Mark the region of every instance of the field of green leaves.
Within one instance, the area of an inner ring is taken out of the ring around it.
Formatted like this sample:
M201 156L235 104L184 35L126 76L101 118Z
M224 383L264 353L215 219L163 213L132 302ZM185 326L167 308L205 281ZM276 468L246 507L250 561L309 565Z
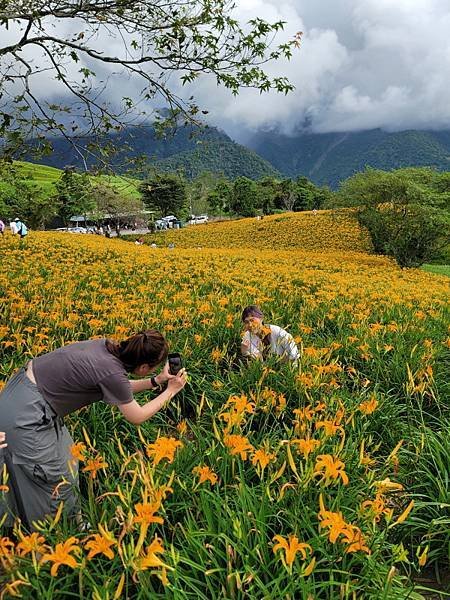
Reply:
M182 352L190 377L183 394L139 429L127 423L115 409L100 403L71 416L67 422L75 441L73 457L80 462L82 512L91 529L83 531L60 512L30 535L18 526L13 536L0 538L1 598L183 599L353 599L417 599L450 595L448 581L450 542L449 278L416 270L401 270L390 260L352 249L362 233L344 226L349 245L330 251L330 240L337 238L339 224L326 231L328 217L317 215L316 238L309 251L286 243L286 249L228 248L225 232L221 237L223 248L208 248L208 237L192 248L158 249L90 236L32 232L23 248L10 234L0 240L0 386L29 358L70 342L100 336L123 337L145 327L159 328L167 336L172 350ZM302 351L298 368L272 359L245 364L239 357L242 308L251 302L262 305L268 321L289 329ZM196 229L204 237L215 228ZM3 481L0 493L8 493L8 481Z

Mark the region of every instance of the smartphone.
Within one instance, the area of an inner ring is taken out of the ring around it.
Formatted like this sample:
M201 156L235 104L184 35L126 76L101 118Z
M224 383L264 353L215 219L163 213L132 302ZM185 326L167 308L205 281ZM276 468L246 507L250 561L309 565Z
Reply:
M181 355L178 353L170 353L168 356L169 369L169 373L172 375L176 375L182 368L183 367Z

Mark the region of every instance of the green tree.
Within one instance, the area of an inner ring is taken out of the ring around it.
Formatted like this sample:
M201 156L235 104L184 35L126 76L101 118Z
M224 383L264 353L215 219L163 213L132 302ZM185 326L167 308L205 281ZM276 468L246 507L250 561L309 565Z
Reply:
M223 85L236 95L242 87L253 87L263 92L272 89L284 93L294 89L284 76L269 77L262 68L267 61L288 58L300 43L301 33L296 34L293 40L273 46L274 37L283 27L283 21L269 23L257 17L242 25L235 18L233 3L222 0L180 2L129 0L62 2L58 0L39 1L31 0L2 0L0 8L0 26L5 27L9 34L0 44L0 79L3 83L0 98L0 134L13 142L18 142L31 134L44 136L47 131L58 132L65 136L117 129L140 113L148 122L149 116L139 107L155 98L169 108L168 116L173 124L180 121L197 122L200 109L193 98L186 101L174 93L173 77L177 76L182 85L191 83L203 74L212 76L218 85ZM133 79L118 102L109 101L105 79L122 84L128 77ZM60 102L48 102L42 91L42 72L54 75L53 96L64 99ZM127 90L139 89L136 95ZM107 74L97 78L96 73Z
M3 161L0 164L0 214L4 220L10 220L16 217L20 217L33 229L40 229L57 214L57 204L54 198L50 197L42 192L30 179L24 177L18 168L14 164Z
M368 229L376 252L393 256L401 267L418 266L438 256L450 244L450 213L448 209L448 194L446 178L428 168L408 168L390 172L369 169L350 178L342 184L339 194L341 204L356 206L360 222Z
M217 213L229 213L231 209L232 198L233 194L233 185L228 179L223 179L218 182L214 188L208 195L207 200L212 212Z
M210 194L216 186L218 181L218 177L216 174L209 172L202 172L199 176L194 179L188 186L189 209L191 213L196 215L200 214L207 213L209 209L209 205L208 198Z
M61 218L67 227L70 223L70 218L75 215L81 215L85 217L95 209L96 205L92 195L92 186L90 176L86 173L78 173L70 168L66 168L55 185L56 189L55 197L58 204L58 214Z
M186 182L182 177L172 174L160 174L144 181L139 187L143 202L150 209L157 209L164 215L173 214L177 216L185 215L188 209L187 204L187 193Z
M374 248L377 253L389 255L393 257L401 267L416 267L432 260L450 243L450 213L441 210L416 204L394 204L389 206L370 206L360 211L359 216L360 223L369 230Z
M272 214L275 207L275 200L279 184L279 180L273 177L267 177L262 178L258 181L259 195L259 200L258 205L264 215Z
M276 203L277 207L289 211L293 211L296 204L298 198L297 193L295 182L290 179L285 179L280 181L278 187L276 197Z
M239 177L234 181L231 199L230 210L233 212L245 217L256 216L258 190L257 183L254 181L245 177Z
M96 205L95 214L98 221L107 218L112 219L118 228L121 217L128 217L142 212L143 208L142 199L130 195L125 194L106 182L101 180L92 182L92 187L91 196Z

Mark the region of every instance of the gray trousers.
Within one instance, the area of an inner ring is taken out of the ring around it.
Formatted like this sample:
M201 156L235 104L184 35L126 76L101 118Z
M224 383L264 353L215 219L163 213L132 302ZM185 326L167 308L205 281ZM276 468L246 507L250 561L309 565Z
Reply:
M64 511L70 513L75 511L78 501L78 462L72 458L70 451L73 441L62 420L44 399L35 384L30 381L22 367L9 381L0 394L0 430L6 433L7 448L0 451L0 472L3 480L6 472L9 476L7 483L9 492L0 492L0 524L5 514L4 525L11 526L18 513L21 499L28 523L32 526L33 521L40 520L49 515L54 515L62 500L64 503ZM5 464L5 452L9 454L8 469Z

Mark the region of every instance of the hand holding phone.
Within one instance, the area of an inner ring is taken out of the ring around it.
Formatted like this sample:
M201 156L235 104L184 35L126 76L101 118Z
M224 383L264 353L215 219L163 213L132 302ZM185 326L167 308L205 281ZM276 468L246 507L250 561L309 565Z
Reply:
M183 365L181 355L178 353L170 353L168 356L169 369L169 373L172 375L177 375L178 372L182 369Z

